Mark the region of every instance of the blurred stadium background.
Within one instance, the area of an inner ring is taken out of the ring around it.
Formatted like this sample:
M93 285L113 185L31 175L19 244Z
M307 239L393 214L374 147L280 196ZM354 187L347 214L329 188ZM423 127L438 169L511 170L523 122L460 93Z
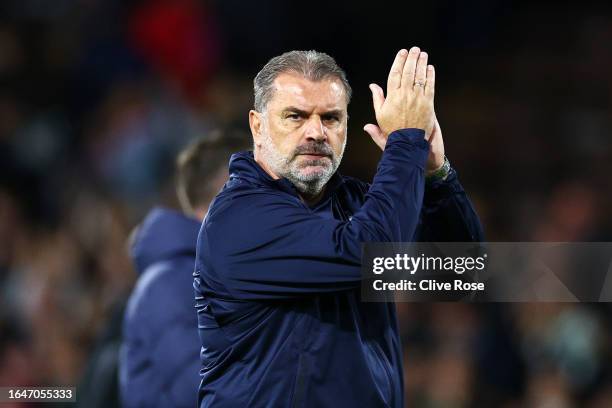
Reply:
M346 71L355 92L350 111L348 146L341 172L368 180L373 175L380 153L361 127L373 119L368 82L383 83L396 50L416 44L429 52L438 74L436 104L450 160L478 209L490 241L612 241L612 6L589 2L443 1L402 3L313 1L290 4L284 1L108 0L3 0L0 4L0 385L78 385L82 398L113 386L100 383L99 366L112 370L122 307L136 277L126 251L129 233L153 204L176 205L172 183L174 154L188 142L219 126L248 131L247 112L252 102L252 77L270 57L291 49L315 49L330 53ZM400 304L399 308L405 352L407 406L433 408L476 407L612 407L612 306L604 304ZM102 406L113 406L111 394Z

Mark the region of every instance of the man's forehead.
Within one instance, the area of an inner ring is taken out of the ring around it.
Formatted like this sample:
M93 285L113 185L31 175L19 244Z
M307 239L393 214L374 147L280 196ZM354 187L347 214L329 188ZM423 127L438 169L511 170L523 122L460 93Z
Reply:
M337 109L346 109L347 105L345 89L341 81L333 77L325 78L319 81L312 81L297 73L282 73L278 75L273 84L275 90L270 101L276 105L285 105L289 104L306 109L314 108Z

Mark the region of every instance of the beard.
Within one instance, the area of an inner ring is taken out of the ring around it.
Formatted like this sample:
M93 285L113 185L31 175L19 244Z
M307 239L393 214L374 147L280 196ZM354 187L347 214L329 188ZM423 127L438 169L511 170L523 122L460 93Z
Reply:
M301 194L312 196L319 194L333 175L339 166L342 159L346 144L346 137L345 139L340 154L336 156L332 148L325 142L309 142L299 146L289 155L283 155L276 147L268 132L264 133L264 142L262 145L262 154L263 158L272 171L279 176L288 179L296 188ZM305 158L304 155L309 155L320 156L316 158Z

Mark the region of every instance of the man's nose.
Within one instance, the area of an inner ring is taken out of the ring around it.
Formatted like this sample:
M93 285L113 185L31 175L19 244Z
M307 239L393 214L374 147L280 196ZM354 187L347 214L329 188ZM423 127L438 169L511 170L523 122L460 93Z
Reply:
M306 124L305 135L308 140L320 141L324 141L327 137L326 130L319 116L314 116L310 118Z

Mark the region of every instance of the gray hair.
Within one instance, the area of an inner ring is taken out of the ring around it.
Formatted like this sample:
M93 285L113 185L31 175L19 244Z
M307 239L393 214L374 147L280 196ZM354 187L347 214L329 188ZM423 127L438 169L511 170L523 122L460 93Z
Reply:
M336 78L340 80L345 90L346 99L348 104L351 98L352 90L348 82L345 72L340 68L332 57L325 53L309 50L311 51L290 51L273 58L259 71L254 80L254 107L256 111L261 112L265 110L267 104L272 97L274 89L273 83L279 74L287 72L295 72L302 75L307 79L313 81L318 81L329 78Z

